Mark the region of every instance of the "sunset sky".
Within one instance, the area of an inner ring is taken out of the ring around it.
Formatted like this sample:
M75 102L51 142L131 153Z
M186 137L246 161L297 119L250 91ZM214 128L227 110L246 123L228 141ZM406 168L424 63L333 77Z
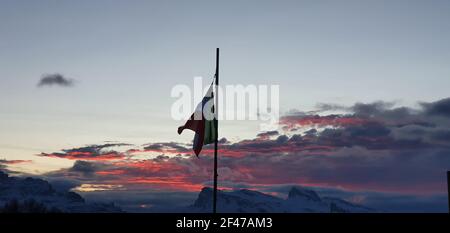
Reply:
M446 211L445 171L450 169L450 14L450 2L444 0L424 1L213 1L24 1L2 0L0 7L0 168L18 176L23 173L37 175L95 198L103 197L104 190L131 207L144 206L149 208L195 196L203 186L210 185L212 164L210 148L206 147L198 159L191 150L192 133L176 134L177 127L185 122L171 119L170 110L175 99L170 96L171 88L178 84L193 85L194 76L202 76L208 84L215 70L215 47L221 48L221 85L252 84L280 85L280 119L278 132L260 132L258 121L224 121L220 122L219 179L222 189L249 188L283 196L286 187L294 185L313 186L355 200L382 208L390 205L402 210L429 211ZM71 81L71 85L39 85L41 78L57 73ZM136 201L125 203L124 197Z

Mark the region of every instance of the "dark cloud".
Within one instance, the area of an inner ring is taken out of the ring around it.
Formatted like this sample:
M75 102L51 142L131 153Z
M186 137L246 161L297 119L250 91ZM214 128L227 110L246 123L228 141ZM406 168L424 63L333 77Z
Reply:
M315 105L318 110L318 112L331 111L341 110L345 111L349 111L349 108L345 106L337 104L325 103L319 103Z
M76 152L82 152L91 153L96 155L101 154L101 151L106 148L115 147L126 146L130 146L133 144L119 143L106 143L108 144L96 145L91 145L77 148L69 149L62 150L67 153Z
M224 137L219 140L218 141L219 144L227 144L230 142Z
M51 86L55 85L56 86L69 87L73 86L74 82L73 80L65 77L62 74L56 73L52 74L46 74L42 76L38 84L37 85L38 87Z
M257 134L257 136L258 138L267 139L273 136L275 136L279 135L279 132L275 130L276 131L270 131L264 132Z
M86 161L78 160L79 161L75 161L74 165L69 169L69 171L78 172L86 174L90 174L95 172L99 170L103 166L100 166L100 164Z
M365 103L357 103L351 107L349 109L357 115L368 116L374 116L378 115L383 112L384 112L394 106L394 103L386 102L382 101L378 101L376 102L367 104Z
M450 98L446 98L435 102L427 103L422 103L423 108L424 106L425 112L426 114L431 115L439 116L448 117L450 118Z
M279 144L283 144L287 142L288 142L289 137L285 135L281 135L276 138L276 142Z
M434 132L431 135L431 139L435 140L439 142L445 143L450 141L450 130L438 130ZM416 132L419 133L424 133L422 132Z
M127 153L123 152L119 152L106 148L126 146L131 146L131 144L119 143L107 143L109 144L97 145L93 145L82 147L70 149L63 149L62 152L46 153L42 153L38 155L41 156L46 157L63 158L73 160L112 160L123 159L127 157Z
M175 142L168 142L166 143L151 143L144 145L144 150L151 151L159 152L172 151L184 152L188 152L191 150L186 147L185 146Z
M80 185L81 184L80 181L76 180L69 179L63 178L51 178L47 177L47 178L49 182L56 191L61 192L66 192L71 191L71 189L76 187Z

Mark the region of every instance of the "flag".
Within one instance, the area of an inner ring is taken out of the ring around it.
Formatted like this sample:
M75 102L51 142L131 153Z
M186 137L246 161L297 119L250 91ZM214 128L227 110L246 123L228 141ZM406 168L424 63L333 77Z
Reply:
M205 95L202 100L198 105L194 112L184 125L178 128L178 134L182 133L184 129L189 129L195 132L193 147L194 151L197 157L202 149L203 145L211 144L215 142L217 138L215 127L216 126L214 114L214 94L213 92L214 82L213 82Z

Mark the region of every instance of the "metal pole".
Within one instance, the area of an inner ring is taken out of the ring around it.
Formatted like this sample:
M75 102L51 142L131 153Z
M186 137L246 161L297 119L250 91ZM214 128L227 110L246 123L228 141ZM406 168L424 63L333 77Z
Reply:
M216 76L215 83L216 87L215 94L215 108L214 106L215 112L215 122L214 120L215 126L215 137L216 135L214 146L214 180L213 201L213 213L217 213L217 176L218 178L217 170L217 166L218 160L217 156L218 144L218 95L219 75L219 48L217 48L216 51Z

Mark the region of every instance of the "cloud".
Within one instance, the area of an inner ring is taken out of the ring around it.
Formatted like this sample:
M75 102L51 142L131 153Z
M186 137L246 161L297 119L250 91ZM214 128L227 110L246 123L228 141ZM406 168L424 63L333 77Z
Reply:
M144 150L148 152L173 152L178 153L176 152L183 153L189 153L190 151L187 147L178 143L174 142L168 142L166 143L151 143L147 144L144 146Z
M56 85L54 86L69 87L73 86L74 82L72 79L69 79L58 73L53 73L55 74L44 74L37 85L38 87L51 86Z
M364 104L360 103L345 108L348 112L340 114L325 114L292 112L288 115L282 117L280 123L285 131L260 133L254 138L231 143L225 140L219 147L219 183L221 188L248 188L262 190L284 185L301 185L326 188L338 188L354 193L364 193L375 192L393 195L426 196L441 195L446 192L445 172L450 169L450 118L443 117L442 103L446 102L442 100L423 104L416 109L380 102ZM122 144L94 145L71 149L65 149L60 152L40 155L51 157L66 158L76 160L72 167L53 172L45 175L54 178L64 178L77 181L84 184L97 184L120 185L130 191L146 189L163 192L198 192L204 185L211 185L211 179L214 149L212 145L205 146L199 159L194 156L190 144L171 142L148 143L148 144L122 152L112 149ZM152 158L140 157L143 153L157 154ZM376 203L376 194L364 198ZM354 196L354 201L365 199L361 196ZM416 199L421 203L429 203L423 199Z
M71 160L105 160L103 161L109 160L113 160L124 159L128 156L126 152L120 152L109 149L106 148L126 146L131 146L131 144L119 143L107 143L109 144L97 145L93 145L82 147L70 149L63 149L62 152L46 153L42 153L38 156L58 158L63 158Z
M4 164L8 165L15 164L27 163L31 163L33 161L29 160L10 160L0 159L0 164Z
M425 111L426 114L431 115L441 116L450 118L450 98L446 98L435 102L429 103L422 103L421 105L424 107Z
M74 172L78 172L86 175L87 174L91 174L96 172L97 171L102 169L102 164L98 163L94 163L86 161L81 160L77 160L73 165L68 171Z
M322 116L320 115L309 115L301 114L299 115L292 115L284 116L280 118L280 124L284 126L283 129L285 130L289 130L293 131L298 130L302 127L308 127L306 126L317 127L321 127L330 126L337 127L353 125L361 125L368 122L370 120L365 118L352 115L339 115L335 114Z
M78 180L88 184L100 184L121 185L129 188L144 187L156 190L172 190L196 192L200 190L203 186L202 182L208 173L192 163L191 159L170 158L162 156L153 159L141 160L109 161L76 161L72 167L48 173L44 175L53 178L64 178Z
M12 160L0 159L0 170L7 171L5 172L12 173L16 173L13 171L9 170L9 166L12 165L27 163L32 163L32 160Z
M270 131L264 132L257 134L257 137L263 139L269 139L271 137L279 135L279 132L275 130L276 131Z

